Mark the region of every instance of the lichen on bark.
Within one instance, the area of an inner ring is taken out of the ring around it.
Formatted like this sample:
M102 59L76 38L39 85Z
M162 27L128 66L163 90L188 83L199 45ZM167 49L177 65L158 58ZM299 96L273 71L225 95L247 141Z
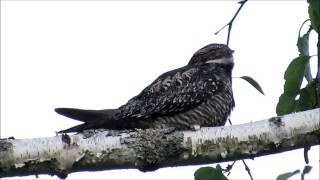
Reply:
M167 129L158 130L154 129L138 130L134 133L133 133L128 137L121 140L122 143L127 145L129 149L133 150L135 154L136 160L135 164L136 168L143 172L147 171L151 171L155 170L159 168L161 164L166 164L167 160L180 155L184 149L182 146L183 138L183 133L179 132L175 132L174 129Z

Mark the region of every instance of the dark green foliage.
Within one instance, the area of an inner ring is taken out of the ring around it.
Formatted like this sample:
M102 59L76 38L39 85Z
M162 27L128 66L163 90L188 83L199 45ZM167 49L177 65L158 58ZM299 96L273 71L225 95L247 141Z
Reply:
M297 43L298 50L300 54L299 56L309 56L309 45L308 40L309 42L309 36L311 29L309 29L307 33L306 33L302 36L300 36L300 32L299 31L299 35Z
M320 18L320 1L318 0L308 0L309 5L308 10L309 16L311 21L311 25L314 30L319 33L319 29L317 28L319 28Z
M296 171L284 173L277 176L276 180L286 180L295 175L301 172L299 171L301 170L294 170Z
M309 35L311 31L311 27L304 35L300 36L300 31L297 43L297 47L299 52L299 56L291 61L291 62L287 68L284 76L285 82L284 87L284 91L280 97L277 105L276 110L277 114L280 115L288 114L294 112L302 111L311 109L315 108L317 104L316 101L317 100L316 93L316 84L311 75L309 61L310 58L309 53ZM308 83L305 88L301 88L302 81L304 76ZM304 22L302 26L305 24Z
M241 76L240 78L245 80L246 81L250 84L257 90L262 94L264 95L264 93L261 87L252 77L246 76Z
M310 172L312 168L312 166L306 165L303 170L303 174L306 174Z
M287 69L284 75L285 82L284 89L284 93L288 95L289 96L293 96L295 99L295 96L299 94L300 89L304 74L305 70L307 64L309 59L303 56L299 56L292 61L287 68Z
M310 60L309 51L309 35L312 29L319 33L320 13L320 0L308 0L309 5L308 9L311 25L311 26L305 34L301 36L300 34L301 30L304 25L308 20L303 23L300 29L297 43L297 47L299 52L299 56L292 61L287 68L284 76L285 80L284 91L280 97L276 109L278 115L288 114L289 113L307 110L315 108L319 105L317 95L317 80L313 80L311 74L310 69L309 58ZM308 83L305 88L301 88L301 84L304 76Z
M307 20L306 20L301 27L299 33L298 42L297 40L297 45L299 53L299 57L309 57L309 35L311 30L312 30L310 26L309 30L302 36L300 36L301 29L304 24L305 23L309 21ZM304 76L309 83L312 79L311 71L310 69L310 65L309 62L306 66Z
M207 166L208 167L202 167L197 170L194 174L195 180L228 180L228 178L223 175L222 169L220 165L218 164L215 168Z
M284 173L277 176L276 180L287 180L291 177L301 172L299 171L301 170L294 170L296 171L288 172ZM313 166L306 165L303 170L301 174L301 180L305 180L304 179L305 174L307 174L311 171L312 167Z
M292 97L288 96L288 95L283 93L279 98L278 105L277 103L276 109L277 115L289 114L289 113L293 112L296 106L296 100Z
M301 180L305 180L304 179L305 174L307 174L311 171L312 167L313 166L306 165L304 168L302 173L301 174Z
M280 97L277 106L276 110L278 115L281 115L290 113L296 111L297 104L299 104L299 99L296 100L296 98L300 93L300 89L301 85L305 72L305 70L310 59L304 56L299 56L292 61L287 68L287 69L284 76L285 81L283 94Z
M309 82L307 86L306 87L301 89L300 93L300 97L298 103L297 101L296 111L304 111L310 109L315 108L316 104L316 84L314 80L310 82Z

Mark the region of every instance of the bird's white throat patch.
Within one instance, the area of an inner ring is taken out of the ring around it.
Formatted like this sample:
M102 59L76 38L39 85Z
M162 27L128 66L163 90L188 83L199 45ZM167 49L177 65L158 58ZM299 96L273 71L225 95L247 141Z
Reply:
M221 64L229 64L234 62L234 61L233 57L227 58L223 57L223 58L214 59L206 61L206 63L210 63Z

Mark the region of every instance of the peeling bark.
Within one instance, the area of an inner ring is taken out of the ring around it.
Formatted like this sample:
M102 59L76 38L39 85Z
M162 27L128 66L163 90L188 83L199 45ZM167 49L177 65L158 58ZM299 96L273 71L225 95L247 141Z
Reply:
M144 171L150 171L165 167L214 163L255 157L282 152L315 145L319 145L320 137L320 109L312 110L245 124L222 127L203 128L195 131L174 131L174 129L153 129L129 131L116 131L90 130L80 134L72 135L58 135L54 137L46 138L24 139L15 139L9 138L0 140L0 177L22 176L43 174L56 175L61 178L66 178L69 173L83 171L92 171L135 168Z

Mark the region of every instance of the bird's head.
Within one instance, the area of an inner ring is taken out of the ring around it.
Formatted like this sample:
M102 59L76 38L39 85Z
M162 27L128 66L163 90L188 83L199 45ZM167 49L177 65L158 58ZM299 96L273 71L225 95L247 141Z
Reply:
M230 49L227 45L221 44L210 44L200 49L196 52L194 54L188 64L189 65L198 65L211 63L216 64L224 65L228 66L232 68L234 63L233 62L233 55L232 55L234 51Z

